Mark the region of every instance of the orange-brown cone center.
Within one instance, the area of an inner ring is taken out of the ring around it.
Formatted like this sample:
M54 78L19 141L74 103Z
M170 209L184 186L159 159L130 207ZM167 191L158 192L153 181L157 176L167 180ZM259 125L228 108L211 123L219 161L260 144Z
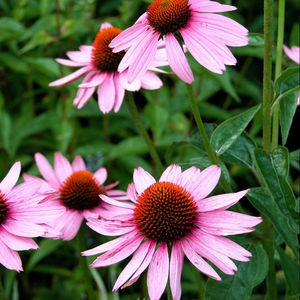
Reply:
M190 18L191 14L189 5L188 0L155 0L148 8L147 13L148 11L148 19L151 26L158 32L162 34L173 33L184 27L187 23Z
M188 234L194 226L196 215L196 205L190 194L183 188L173 183L165 182L157 182L146 189L138 199L134 214L134 218L137 226L146 237L158 241L172 242L181 238Z
M8 215L9 210L4 196L0 190L0 225L4 222Z
M104 193L104 189L94 178L92 173L88 171L77 171L68 177L64 182L60 190L60 199L64 206L70 209L81 211L88 209L92 209L96 207L100 204L100 200L99 195Z
M116 72L121 60L125 54L124 50L118 53L113 53L111 48L109 46L110 42L122 31L120 29L113 27L109 27L111 28L106 28L99 31L95 39L93 44L92 57L92 61L95 67L99 70L105 72Z

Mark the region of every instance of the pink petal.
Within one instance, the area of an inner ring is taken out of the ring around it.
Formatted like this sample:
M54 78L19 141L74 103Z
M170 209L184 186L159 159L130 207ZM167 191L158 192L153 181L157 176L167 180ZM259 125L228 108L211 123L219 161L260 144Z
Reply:
M95 92L95 88L86 88L88 89L83 89L83 93L82 92L81 97L74 99L73 104L75 106L79 109L83 108L84 106L90 99L94 93ZM79 91L82 90L82 89L79 89Z
M141 85L143 89L150 90L154 90L158 89L162 87L163 83L159 77L155 74L152 72L148 71L142 76L141 81Z
M85 81L78 86L81 88L89 88L96 87L102 84L106 78L108 73L104 72L98 72L90 79Z
M148 266L152 260L153 255L155 250L156 244L157 243L153 241L152 240L147 254L141 265L140 265L136 271L132 276L130 280L121 287L124 288L129 286L132 284L137 281L140 276Z
M58 86L62 86L72 82L76 80L85 74L90 71L94 68L92 65L88 65L84 67L71 74L67 76L57 80L50 83L49 86L53 87Z
M99 168L94 174L94 176L101 185L106 181L108 175L107 174L107 170L103 167Z
M101 195L100 198L105 202L114 206L120 207L123 208L130 209L134 210L135 206L134 204L127 202L123 201L119 201L108 197L104 195Z
M129 183L127 190L127 194L131 201L135 203L137 203L138 196L136 191L135 186L132 182L130 185Z
M118 74L114 76L114 82L116 94L115 99L114 108L114 112L118 112L122 104L125 94L125 90L122 86L120 82L120 75Z
M190 167L190 168L186 170L182 173L181 184L182 187L187 188L187 186L191 186L191 183L193 183L193 185L197 185L197 179L196 179L200 174L200 169L199 169L195 167Z
M165 38L166 42L166 49L169 63L171 68L178 77L187 83L191 84L194 80L193 74L191 69L185 56L182 48L175 37L174 37L173 33L168 33Z
M55 60L60 64L71 67L81 67L86 65L86 63L78 62L70 61L72 60L62 59L59 58Z
M57 189L60 187L60 183L47 159L41 154L40 153L36 153L35 156L35 160L38 168L41 174L49 184L53 187Z
M217 210L221 209L224 210L230 207L238 202L241 198L245 196L245 194L250 190L249 189L235 193L222 194L220 195L214 196L200 200L197 204L200 212L205 212Z
M242 261L249 261L249 257L252 257L251 253L236 243L232 241L227 238L221 236L217 236L211 235L199 230L194 230L193 234L199 241L206 245L209 245L214 249L220 253L237 260Z
M102 84L98 89L98 102L99 108L103 113L107 113L111 111L113 109L115 102L115 97L116 93L115 88L113 77L115 75L111 74L107 74L106 78Z
M180 243L183 250L188 259L190 260L193 265L203 273L212 278L220 282L221 278L216 272L202 257L197 254L189 244L187 241L183 240Z
M10 169L6 176L5 177L0 183L0 192L5 193L3 194L8 194L15 185L16 184L20 174L21 170L21 164L20 162L16 162Z
M127 244L127 242L132 240L133 237L137 235L137 231L135 230L133 231L128 233L122 236L110 241L105 243L101 245L85 251L80 254L83 256L89 256L94 255L108 251L119 248L120 245Z
M151 65L151 64L155 58L155 54L156 52L160 34L157 32L152 32L152 34L150 38L146 40L143 40L136 49L135 56L128 68L128 81L131 82L135 80L137 78L139 78L144 75Z
M40 225L32 223L33 222L15 220L13 219L7 219L2 225L8 232L14 235L20 236L23 237L36 237L41 236L45 233L45 229Z
M72 60L76 62L88 64L91 62L91 58L90 53L83 52L79 51L68 51L67 54L68 57Z
M153 184L157 182L156 181L152 175L151 175L146 171L143 168L139 167L134 170L133 179L137 193L140 195L144 192L143 191Z
M141 82L143 82L139 78L130 83L128 81L128 71L126 68L126 70L119 73L119 77L120 83L125 90L132 91L136 91L140 90L141 86ZM145 76L144 74L142 78L146 77ZM147 73L146 71L145 75Z
M113 27L112 26L109 22L105 22L101 24L100 29L101 30L109 28Z
M199 12L204 13L213 12L211 13L233 11L237 9L236 7L229 5L225 5L218 3L214 1L200 1L199 3L199 0L189 0L190 5L192 10L195 10Z
M222 271L226 274L231 275L233 275L237 270L237 268L235 264L225 255L218 252L217 252L208 245L203 244L199 241L192 235L190 235L189 240L190 244L192 247L198 254L212 262L215 265Z
M108 266L116 263L128 257L129 256L138 248L142 241L144 237L139 235L132 238L132 239L122 243L119 247L111 250L100 256L93 262L91 266L94 268Z
M18 272L23 271L22 267L22 263L19 254L15 251L13 250L8 247L0 240L0 263L5 267L11 270L15 270Z
M180 246L179 242L174 242L172 249L171 257L170 262L170 285L173 298L173 300L180 300L181 296L181 281L180 283L184 258L183 251Z
M127 223L127 224L124 222L120 223L120 222L109 221L101 219L89 218L87 224L90 228L100 234L108 236L115 236L125 234L132 231L136 227L131 223Z
M181 177L182 173L181 171L181 167L178 165L172 164L174 165L171 165L164 171L159 180L161 182L169 182L174 183L180 185L181 181Z
M33 249L37 249L39 248L37 244L30 238L16 236L10 233L3 228L0 227L0 240L9 248L16 251Z
M156 251L153 257L148 269L147 280L147 284L149 296L151 300L159 300L162 295L165 289L168 280L169 266L169 262L168 249L167 244L163 242Z
M72 164L72 168L74 172L77 171L86 170L86 166L85 163L81 157L82 156L76 156Z
M201 172L194 178L195 180L186 185L186 189L189 191L196 201L203 199L213 191L217 184L221 175L221 168L215 165L212 165Z
M148 240L141 244L141 245L135 253L130 261L123 270L119 276L113 288L113 292L119 289L136 271L141 265L145 259L146 256L149 251L150 247L153 243L152 241Z
M70 176L73 172L71 165L69 162L61 153L57 152L54 155L54 170L57 177L59 178L60 182L64 182L66 178Z

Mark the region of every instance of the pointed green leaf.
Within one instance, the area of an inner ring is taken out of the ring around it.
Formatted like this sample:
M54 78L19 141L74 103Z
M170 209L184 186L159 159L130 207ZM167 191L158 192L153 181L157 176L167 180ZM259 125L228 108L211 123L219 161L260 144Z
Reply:
M246 111L223 122L216 128L212 134L211 138L211 142L212 146L216 152L220 155L226 151L236 140L242 133L248 125L260 108L260 104Z

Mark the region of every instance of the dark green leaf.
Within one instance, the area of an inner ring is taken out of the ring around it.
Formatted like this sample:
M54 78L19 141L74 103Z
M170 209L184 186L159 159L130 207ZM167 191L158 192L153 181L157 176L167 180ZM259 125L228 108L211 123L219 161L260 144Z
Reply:
M252 188L250 192L247 193L247 197L251 202L256 209L262 214L268 217L274 226L276 230L282 237L285 242L290 246L293 251L295 255L298 255L298 242L297 235L295 231L290 224L290 220L281 210L278 205L274 200L272 196L269 191L265 188Z
M211 142L212 146L216 152L220 155L226 151L236 140L242 133L248 125L255 115L260 108L260 105L256 105L258 106L253 107L245 112L244 112L225 121L218 126L214 131L211 137Z
M277 95L280 95L289 90L295 87L300 84L300 71L299 67L290 67L282 72L275 82L275 91Z
M233 276L227 276L220 282L210 279L207 284L206 289L205 300L220 300L220 295L223 300L247 300L250 298L253 288L254 288L263 281L267 274L268 270L268 258L261 244L256 244L253 249L250 249L253 255L250 262L246 263L242 262L237 263L238 269L237 273Z

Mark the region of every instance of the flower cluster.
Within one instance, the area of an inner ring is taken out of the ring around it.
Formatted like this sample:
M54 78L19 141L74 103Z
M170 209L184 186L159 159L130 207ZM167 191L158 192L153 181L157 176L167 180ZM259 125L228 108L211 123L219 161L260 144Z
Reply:
M226 237L250 232L262 221L260 217L251 216L227 210L245 196L249 190L217 195L211 195L218 183L221 175L220 166L212 165L203 170L193 167L183 171L179 165L172 165L166 168L158 181L150 174L140 167L134 170L133 179L126 192L116 189L117 183L104 184L108 176L106 169L102 167L93 173L88 170L82 158L77 155L71 164L62 154L57 152L54 156L53 168L44 155L36 152L35 161L41 177L24 174L24 182L16 185L20 172L20 163L16 162L0 184L0 263L10 270L22 271L22 265L18 251L39 248L32 238L37 237L71 240L76 236L83 221L93 230L102 235L119 237L82 253L86 256L99 255L92 264L93 268L109 266L132 256L115 283L113 290L129 286L148 268L147 282L150 300L159 300L169 280L173 300L181 299L180 279L185 256L201 272L216 280L221 280L220 275L208 262L213 264L224 273L231 275L238 270L233 260L247 262L251 256L250 252ZM211 71L220 74L224 71L227 65L234 65L238 63L227 46L239 47L248 44L247 29L231 19L218 13L236 10L234 6L220 4L209 0L154 0L143 15L130 27L123 31L106 22L102 24L92 45L81 45L78 51L67 52L68 59L57 58L58 63L71 67L80 67L74 73L50 83L50 86L60 86L68 84L84 76L73 103L78 108L82 108L90 99L96 90L100 112L107 113L112 110L119 111L126 91L160 89L162 82L155 72L165 73L164 67L168 66L181 79L189 84L195 80L186 55L190 54L201 65Z

